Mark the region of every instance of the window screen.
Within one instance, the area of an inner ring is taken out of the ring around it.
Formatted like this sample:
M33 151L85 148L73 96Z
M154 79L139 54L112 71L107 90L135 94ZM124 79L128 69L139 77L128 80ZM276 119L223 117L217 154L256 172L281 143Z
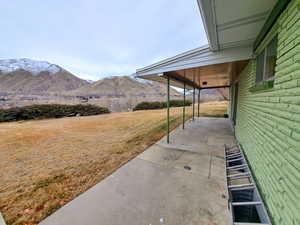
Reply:
M268 45L266 51L266 70L264 79L267 80L271 79L274 77L275 73L276 62L277 54L277 37L275 37Z
M256 83L261 82L263 79L264 69L264 65L265 51L264 51L259 55L258 56L256 60Z

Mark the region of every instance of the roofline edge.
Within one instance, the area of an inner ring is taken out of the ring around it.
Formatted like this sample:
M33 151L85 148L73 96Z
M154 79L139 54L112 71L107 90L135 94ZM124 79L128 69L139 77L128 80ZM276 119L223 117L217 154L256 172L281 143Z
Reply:
M188 57L194 54L196 54L203 51L203 52L210 51L210 49L208 45L204 45L194 49L190 50L184 52L171 57L165 59L150 65L136 70L136 73L138 73L149 70L153 69L157 67L163 66L163 65L172 63L174 61L179 59Z
M215 4L215 0L197 0L199 9L203 24L206 34L209 44L210 49L213 51L218 51L219 49L219 42L218 38L216 21Z

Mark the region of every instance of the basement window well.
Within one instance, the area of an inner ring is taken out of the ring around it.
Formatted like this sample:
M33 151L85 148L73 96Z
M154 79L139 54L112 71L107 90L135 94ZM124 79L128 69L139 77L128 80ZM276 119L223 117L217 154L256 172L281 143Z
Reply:
M244 156L238 145L233 147L229 148L225 146L226 170L227 181L229 200L229 208L232 214L232 221L234 225L253 223L258 224L271 225L271 223L263 202L261 198L250 170L247 161Z
M234 221L237 222L241 222L246 223L244 222L251 223L261 223L261 221L257 212L256 206L250 205L246 206L233 206Z

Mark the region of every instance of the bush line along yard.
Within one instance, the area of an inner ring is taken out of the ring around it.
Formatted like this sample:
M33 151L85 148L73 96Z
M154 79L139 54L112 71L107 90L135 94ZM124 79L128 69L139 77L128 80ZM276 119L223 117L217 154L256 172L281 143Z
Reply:
M7 122L23 120L41 119L52 118L72 117L77 116L85 116L98 115L103 114L110 113L109 109L105 107L100 107L95 105L87 104L68 105L62 104L37 104L21 107L14 107L7 109L0 109L0 122ZM142 102L137 105L132 111L140 110L160 109L168 107L166 102ZM179 107L184 105L184 102L181 100L170 100L170 107ZM192 102L188 100L185 102L185 106L191 106Z
M86 104L87 105L79 104L75 105L53 104L44 104L40 105L36 104L37 105L33 105L21 107L15 107L7 109L0 109L0 122L6 122L24 120L38 119L53 118L70 117L79 115L82 116L98 115L100 114L111 113L107 108L94 105Z
M142 110L158 109L162 109L167 107L167 102L161 102L155 101L157 102L142 102L136 105L133 111ZM169 105L169 107L181 107L185 105L185 106L189 106L193 103L189 100L186 100L185 102L182 100L170 100Z
M0 123L0 155L1 161L0 170L5 172L0 173L0 209L8 225L34 225L80 194L99 182L164 136L166 132L166 110L149 110L141 111L106 114L86 117L71 117L56 119L35 120L15 122L8 122ZM222 116L227 111L227 102L201 103L201 115ZM182 121L182 107L175 107L170 109L171 129L177 127ZM192 114L192 107L187 107L187 120Z

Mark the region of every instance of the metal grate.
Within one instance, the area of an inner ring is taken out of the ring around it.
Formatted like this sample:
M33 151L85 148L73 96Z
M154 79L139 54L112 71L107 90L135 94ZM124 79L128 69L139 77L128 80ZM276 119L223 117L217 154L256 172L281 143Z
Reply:
M226 171L228 192L229 198L228 206L232 214L232 224L236 225L257 224L271 225L271 223L263 202L261 198L253 178L246 159L245 158L244 154L240 149L238 145L229 148L225 146Z

